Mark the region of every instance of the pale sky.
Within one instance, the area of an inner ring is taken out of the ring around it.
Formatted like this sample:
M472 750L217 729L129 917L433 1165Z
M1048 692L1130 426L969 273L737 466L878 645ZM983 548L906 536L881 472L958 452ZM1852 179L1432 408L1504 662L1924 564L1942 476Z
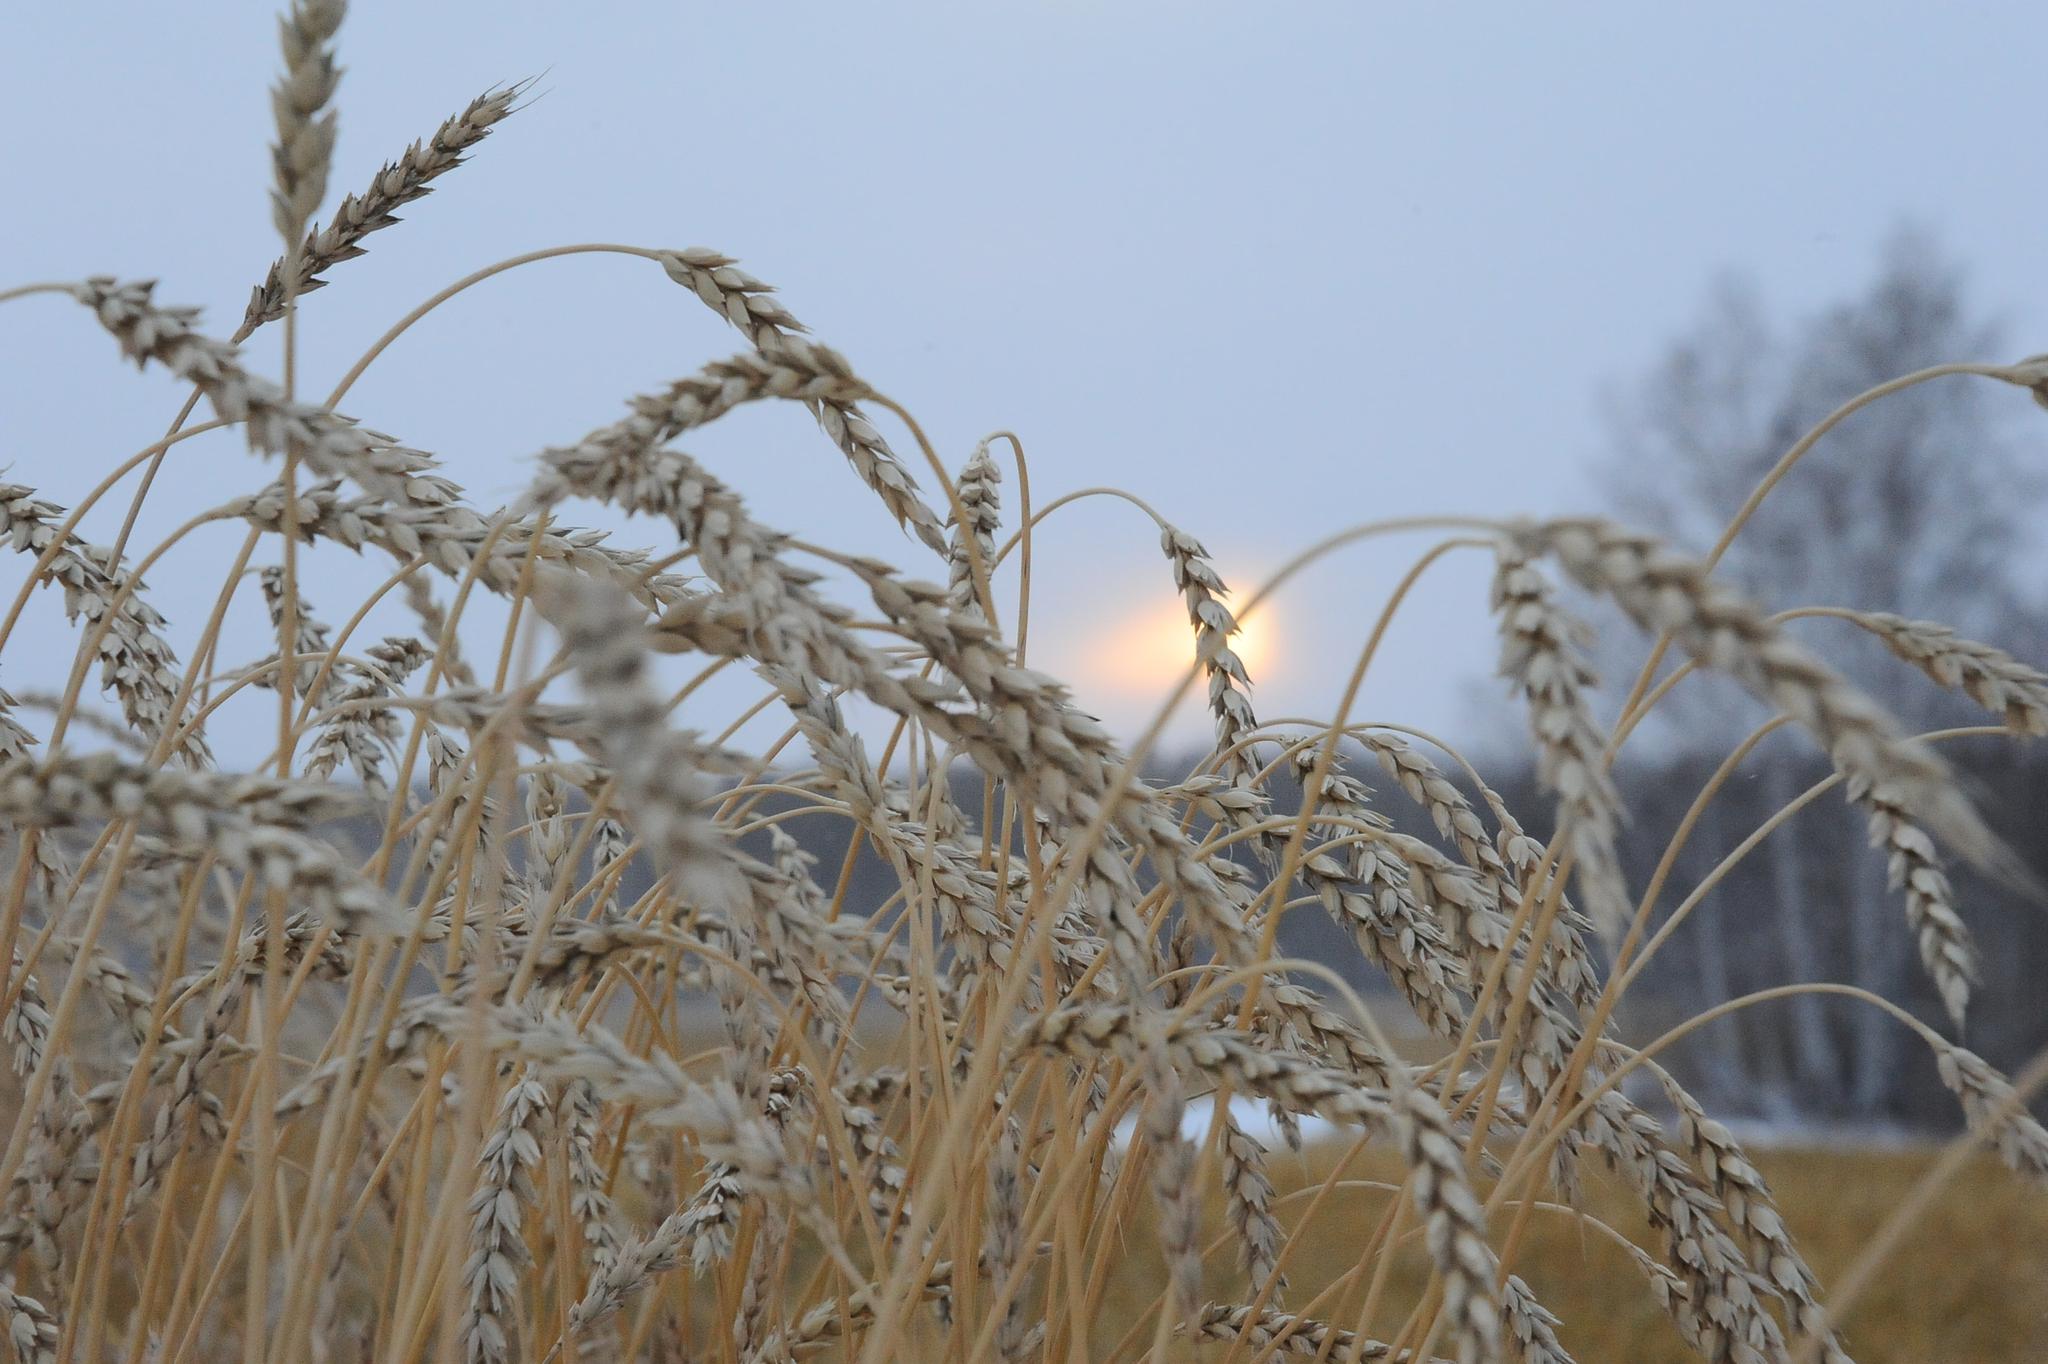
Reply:
M585 239L721 249L773 284L815 334L917 415L951 468L997 427L1025 438L1038 502L1093 483L1130 487L1209 545L1227 576L1249 587L1301 545L1374 517L1600 509L1583 468L1601 448L1600 387L1638 372L1695 313L1716 270L1748 270L1773 308L1796 313L1857 285L1901 217L1932 229L2026 351L2048 350L2040 93L2048 14L2028 5L1404 6L1355 4L585 5L357 2L341 34L340 137L329 205L491 83L538 75L538 97L303 307L302 385L322 392L392 320L457 276L507 255ZM225 336L270 259L267 89L278 63L268 3L10 5L0 16L1 285L98 273L159 277L162 300L200 304ZM486 512L522 489L534 453L617 417L625 400L741 348L741 339L644 261L579 256L496 278L431 317L373 367L342 410L440 456ZM69 507L110 466L158 436L183 396L160 376L138 377L77 306L46 297L0 308L6 475ZM1039 544L1032 658L1073 681L1083 704L1129 732L1147 709L1125 680L1130 645L1174 600L1154 532L1131 508L1093 501L1049 521ZM746 411L687 443L771 525L937 577L799 409ZM1483 561L1467 555L1431 571L1389 636L1358 708L1362 716L1465 731L1493 659ZM1267 715L1326 712L1389 589L1427 540L1337 554L1278 597L1256 699ZM273 477L229 438L179 447L136 540L147 548L193 513ZM182 651L210 609L228 531L196 536L148 575ZM0 674L9 689L58 686L70 652L53 596L30 612ZM335 621L390 569L323 550L306 592ZM227 651L250 659L265 651L253 590ZM111 540L127 500L117 494L85 523L91 539ZM253 761L268 739L215 733L224 757ZM639 521L619 541L671 548L673 530ZM734 690L688 719L713 727L744 701ZM275 367L276 327L254 349Z

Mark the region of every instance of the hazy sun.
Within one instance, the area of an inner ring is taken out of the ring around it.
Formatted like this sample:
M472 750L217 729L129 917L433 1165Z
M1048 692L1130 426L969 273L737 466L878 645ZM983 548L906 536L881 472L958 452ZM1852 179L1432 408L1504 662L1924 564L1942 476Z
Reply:
M1164 695L1196 660L1196 634L1189 622L1185 605L1177 596L1149 602L1132 615L1105 628L1095 656L1095 669L1103 682L1124 692ZM1272 610L1263 608L1242 621L1228 642L1255 683L1263 678L1273 659Z

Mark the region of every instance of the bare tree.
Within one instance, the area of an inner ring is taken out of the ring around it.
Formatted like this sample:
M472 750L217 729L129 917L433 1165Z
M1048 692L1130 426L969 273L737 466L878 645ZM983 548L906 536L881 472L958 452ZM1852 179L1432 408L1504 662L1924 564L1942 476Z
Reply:
M1823 605L1894 611L1946 621L1969 633L2027 647L2040 641L2040 612L2022 589L2041 491L2006 392L1964 376L1924 382L1847 419L1778 486L1737 541L1721 571L1775 607ZM1945 361L1999 358L2004 349L1997 325L1970 308L1959 271L1925 234L1907 229L1891 238L1871 284L1852 297L1791 328L1775 323L1748 284L1724 279L1700 320L1612 406L1613 452L1602 471L1620 514L1698 550L1710 546L1761 478L1800 436L1846 399L1887 380ZM1764 844L1756 872L1700 910L1690 934L1699 971L1745 989L1786 980L1843 979L1894 997L1915 986L1912 943L1879 853L1865 848L1860 820L1837 805L1809 811ZM1747 1056L1776 1050L1768 1065L1800 1103L1867 1117L1890 1107L1903 1033L1880 1015L1805 996L1786 1010L1745 1020ZM1955 719L1958 704L1900 666L1849 625L1820 618L1795 627L1877 691L1902 717L1925 728ZM1688 683L1649 742L1663 753L1719 759L1764 715L1745 696ZM1742 836L1797 793L1812 774L1813 757L1789 741L1767 745L1750 760L1754 778L1724 793L1716 826ZM1730 903L1743 895L1762 899L1768 923ZM1734 948L1701 935L1752 934ZM1606 670L1612 680L1626 665L1617 654Z

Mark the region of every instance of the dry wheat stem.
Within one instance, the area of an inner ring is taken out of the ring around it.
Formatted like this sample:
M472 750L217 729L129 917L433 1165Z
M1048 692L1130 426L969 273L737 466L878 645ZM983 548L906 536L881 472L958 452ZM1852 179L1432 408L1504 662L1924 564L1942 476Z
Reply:
M1730 1364L1785 1360L1789 1332L1839 1354L1818 1286L1742 1147L1655 1060L1706 1022L1803 989L1876 1003L1927 1040L1973 1134L2023 1175L2048 1182L2048 1137L2004 1075L1891 1005L1848 987L1790 987L1733 1000L1630 1050L1607 1022L1652 955L1772 828L1840 781L1886 855L1924 961L1959 1024L1975 963L1937 850L1997 869L2000 856L1933 752L1783 634L1791 615L1840 614L2019 734L2048 731L2048 678L2009 655L1925 621L1815 609L1769 618L1695 562L1606 521L1395 517L1326 536L1234 605L1201 542L1125 491L1093 488L1034 505L1021 441L992 435L951 478L909 412L879 395L728 256L591 243L532 252L477 270L401 317L315 407L294 397L296 296L313 291L512 112L523 86L488 90L309 231L332 161L338 0L296 0L284 21L273 204L286 243L235 335L286 318L281 384L138 283L53 286L90 307L129 357L191 383L220 420L169 432L67 512L17 484L0 487L6 534L34 563L0 632L4 644L35 586L58 581L81 641L62 695L0 694L0 824L19 840L0 929L0 1033L21 1107L0 1163L0 1315L25 1358L338 1357L888 1359L935 1350L1004 1363L1099 1354L1129 1226L1141 1218L1164 1256L1158 1301L1103 1358L1170 1358L1200 1338L1258 1357L1567 1361L1556 1320L1512 1270L1546 1177L1568 1196L1583 1153L1602 1155L1651 1226L1644 1281L1701 1357ZM624 417L542 455L512 509L483 511L428 458L333 412L370 364L441 303L526 263L594 252L653 259L752 347L632 401ZM1054 511L1093 495L1129 500L1154 522L1194 639L1174 695L1127 752L1025 654L1036 528ZM1742 841L1649 929L1703 809L1769 726L1708 779L1633 905L1617 871L1626 808L1615 750L1693 666L1727 672L1818 738L1838 771ZM1472 544L1494 549L1503 659L1561 818L1549 847L1455 749L1445 761L1350 711L1394 617L1438 558ZM748 402L802 402L893 516L945 557L942 584L777 532L676 442ZM1417 529L1440 534L1389 593L1331 718L1261 724L1232 632L1306 565L1362 539ZM1356 1148L1289 1226L1261 1147L1228 1110L1234 1093L1357 1128L1405 1169L1350 1268L1290 1315L1280 1298ZM285 466L126 562L155 467L185 437L228 423ZM1594 720L1578 628L1541 573L1546 558L1694 660L1637 686L1612 735ZM1281 916L1318 904L1335 922L1449 1056L1413 1066L1330 965L1275 959ZM247 533L186 667L139 579L198 527L227 518ZM267 686L278 691L274 777L215 771L206 746ZM1139 778L1181 693L1206 681L1214 743L1185 779ZM398 561L376 592L322 620L299 588L334 547ZM672 523L681 549L656 557L554 520L578 497ZM252 574L279 644L252 664L215 656L266 537L282 536L282 567ZM1851 401L1788 453L1729 530L1841 416L1937 373L1977 372L2048 394L2048 363L1927 370ZM949 518L935 515L861 406L895 412L931 463ZM84 538L85 514L135 466L149 466L111 550ZM1419 838L1396 828L1355 765L1367 753L1428 825ZM742 662L767 684L756 703L720 716L703 682ZM425 634L350 643L399 584ZM1603 982L1574 902L1626 935ZM1669 1134L1618 1086L1658 1079L1680 1119ZM1419 1296L1400 1292L1394 1257L1421 1241L1431 1274ZM1011 621L1000 618L991 575L1015 551L1022 563ZM683 687L655 683L653 652L703 654ZM507 603L500 638L476 643L475 589ZM848 840L836 879L817 878L817 829ZM1012 441L1018 506L1003 506L994 440ZM1188 1101L1216 1103L1207 1142L1181 1136ZM960 761L980 774L978 819L951 783ZM870 703L892 724L874 753L856 730ZM118 706L81 703L93 661ZM1487 1216L1514 1206L1497 1251ZM744 741L773 709L772 743ZM457 585L444 605L422 569Z

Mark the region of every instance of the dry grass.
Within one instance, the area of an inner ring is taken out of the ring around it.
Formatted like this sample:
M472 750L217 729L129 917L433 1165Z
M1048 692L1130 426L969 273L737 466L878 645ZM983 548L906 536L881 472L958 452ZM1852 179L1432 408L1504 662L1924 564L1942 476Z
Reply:
M2048 1195L1987 1158L1966 1165L1947 1196L1893 1255L1843 1325L1846 1345L1865 1364L1934 1360L1988 1364L2039 1359L2048 1347ZM1523 1245L1522 1271L1540 1300L1562 1319L1557 1335L1577 1359L1679 1364L1696 1358L1645 1286L1627 1250L1563 1210L1536 1219ZM1824 1283L1838 1279L1932 1166L1936 1156L1929 1150L1764 1149L1756 1154L1795 1237ZM1350 1228L1383 1216L1392 1193L1361 1183L1395 1184L1400 1164L1370 1150L1346 1163L1343 1150L1318 1146L1301 1158L1274 1161L1283 1221L1292 1229L1320 1183L1341 1166L1343 1180L1362 1182L1332 1197L1317 1214L1325 1230L1304 1238L1304 1252L1289 1266L1295 1295L1305 1301L1354 1268ZM1655 1240L1627 1192L1603 1180L1590 1187L1584 1209L1645 1247ZM1143 1311L1162 1283L1153 1260L1134 1245L1116 1289L1113 1316ZM1402 1301L1423 1290L1427 1258L1413 1247L1395 1260L1394 1281ZM1221 1361L1229 1351L1212 1345L1206 1357Z
M1832 756L1835 785L1864 808L1955 1023L1970 1005L1974 960L1941 859L2005 863L1939 755L1712 574L1748 511L1704 561L1607 522L1414 518L1338 528L1265 587L1367 535L1423 535L1416 574L1447 552L1494 561L1506 682L1525 708L1559 833L1546 847L1458 752L1352 711L1403 583L1322 722L1260 723L1228 593L1199 541L1143 504L1190 622L1187 688L1206 684L1217 744L1185 781L1139 780L1158 726L1127 752L1022 650L1036 507L1021 441L990 437L952 477L911 417L728 257L705 248L569 245L499 263L467 282L553 256L606 252L646 260L679 306L707 305L747 343L566 444L541 442L513 506L476 506L433 460L339 410L393 338L466 284L409 313L320 399L297 372L300 303L513 112L519 85L484 94L316 223L332 167L340 0L298 0L283 22L273 206L283 249L228 342L142 284L98 278L0 291L9 327L99 324L125 357L191 386L169 429L88 488L0 487L0 529L26 571L0 624L0 658L35 592L55 586L79 638L61 688L0 701L0 1040L9 1054L0 1167L0 1325L22 1360L963 1360L1221 1357L1803 1360L2015 1357L2038 1346L2048 1137L2013 1082L1898 1005L1834 985L1931 1048L1973 1137L1940 1163L1874 1156L1750 1158L1657 1063L1675 1037L1622 1037L1614 1009L1677 920L1647 932L1663 892L1710 914L1715 885L1629 887L1613 850L1627 813L1614 756L1676 680L1651 685L1667 649L1743 685ZM912 570L799 542L755 518L743 492L673 442L754 402L803 403L875 501L859 509L903 526ZM1898 652L1991 713L1982 733L2039 734L2042 675L1928 623L1860 617ZM248 489L150 544L149 490L203 432L233 427L254 455ZM1558 576L1615 601L1653 641L1620 717L1603 726ZM1354 1132L1358 1162L1277 1157L1228 1121L1191 1135L1186 1105L1222 1093ZM1375 1010L1274 950L1283 915L1328 913L1393 988ZM243 545L165 621L144 578L187 534L240 522ZM2043 364L1942 366L1863 395L1797 444L1757 499L1846 413L1940 373L2048 390ZM744 716L706 707L699 684L725 670L755 676L783 739L740 747ZM348 554L390 562L372 599L315 602L318 564ZM648 549L620 549L572 522L589 501L641 518ZM223 770L206 738L231 726L277 739L250 771ZM844 826L853 851L823 864L782 827L800 816ZM278 643L254 661L219 656L229 617L262 619ZM284 331L282 375L255 373L237 343L271 321ZM879 745L846 723L849 697L894 717ZM880 904L850 897L860 858L888 869ZM473 624L480 595L510 604L501 633ZM950 775L971 764L981 799L961 809ZM1435 833L1410 836L1388 814L1406 801Z

